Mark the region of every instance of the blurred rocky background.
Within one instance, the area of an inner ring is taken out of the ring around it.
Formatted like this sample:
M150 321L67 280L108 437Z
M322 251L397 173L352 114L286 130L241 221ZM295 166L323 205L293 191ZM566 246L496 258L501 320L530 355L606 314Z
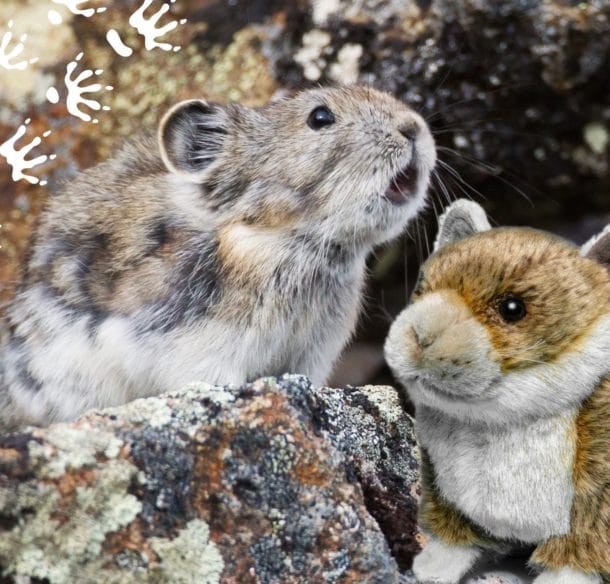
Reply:
M83 0L82 7L109 8L90 17L76 16L60 5L70 0L2 0L0 7L0 36L14 19L13 34L29 33L24 58L39 57L39 62L23 71L0 69L0 144L9 138L26 118L31 118L26 140L51 128L52 132L35 153L58 155L33 172L49 182L45 187L12 180L9 166L0 157L0 301L9 301L18 278L30 235L46 199L75 173L109 156L120 141L145 127L153 127L167 106L181 99L202 95L212 100L234 100L255 106L282 92L319 84L364 82L394 93L426 116L436 135L440 157L429 210L402 239L378 251L370 264L371 275L364 314L354 343L337 368L333 382L338 385L393 382L382 360L382 344L390 321L404 305L420 261L426 257L434 229L435 215L450 197L469 196L482 202L497 224L528 224L552 230L580 242L610 220L610 2L606 0L356 0L177 0L163 19L189 19L162 39L183 47L180 52L145 49L142 39L127 21L143 0ZM99 112L99 124L86 123L68 114L61 88L66 64L83 50L82 67L105 70L99 80L115 89L97 97L113 110ZM113 27L135 53L123 58L109 46L105 34ZM60 88L60 102L52 105L44 95L51 84ZM51 25L46 15L51 7L61 15L61 24ZM150 12L160 9L161 0L151 0Z

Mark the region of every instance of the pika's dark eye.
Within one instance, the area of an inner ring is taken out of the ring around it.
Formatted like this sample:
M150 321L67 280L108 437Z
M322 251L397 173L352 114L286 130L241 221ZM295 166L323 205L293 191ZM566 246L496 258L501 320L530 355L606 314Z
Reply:
M310 128L314 130L318 130L335 122L335 117L332 111L325 106L319 106L312 110L308 117L307 124Z
M499 312L504 321L508 323L514 323L523 319L527 314L527 310L524 301L517 297L512 296L506 298L499 304L498 309Z

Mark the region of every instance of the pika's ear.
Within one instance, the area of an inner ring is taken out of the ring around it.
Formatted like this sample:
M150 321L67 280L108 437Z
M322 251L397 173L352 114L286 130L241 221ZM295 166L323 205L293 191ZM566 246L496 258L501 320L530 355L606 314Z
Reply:
M459 199L451 204L439 218L439 224L437 236L434 245L434 251L436 251L444 246L477 233L491 229L491 226L482 207L475 202L464 199Z
M188 100L180 103L171 108L164 116L159 127L158 137L161 155L166 166L172 172L181 175L194 182L200 182L206 170L222 152L228 133L229 116L224 107L216 104L210 104L203 100Z
M582 255L586 257L594 260L602 264L610 271L610 225L608 225L602 232L596 235L583 245L581 249Z

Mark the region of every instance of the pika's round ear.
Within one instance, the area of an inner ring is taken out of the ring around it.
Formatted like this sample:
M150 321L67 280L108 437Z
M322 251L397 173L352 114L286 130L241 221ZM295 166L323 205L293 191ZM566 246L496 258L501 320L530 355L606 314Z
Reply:
M223 151L228 132L228 115L224 108L216 104L210 104L203 100L188 100L180 103L171 108L163 117L159 126L158 137L161 155L166 166L172 172L181 175L194 182L200 182L206 170Z
M459 199L451 204L439 218L439 224L437 236L434 245L434 251L436 251L444 246L477 233L491 229L491 226L482 207L476 203L472 201L464 199Z
M608 225L602 232L596 235L583 245L581 249L582 256L595 260L603 265L610 271L610 225Z

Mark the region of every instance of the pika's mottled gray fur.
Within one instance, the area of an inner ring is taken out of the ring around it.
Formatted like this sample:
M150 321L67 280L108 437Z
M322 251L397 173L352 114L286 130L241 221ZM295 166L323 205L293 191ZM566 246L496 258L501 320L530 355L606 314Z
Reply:
M321 384L356 325L367 255L373 246L397 235L422 206L435 157L434 142L424 121L409 108L388 95L366 87L312 89L257 109L193 100L176 105L163 119L157 136L134 139L111 160L84 172L51 201L42 219L24 279L9 312L10 337L4 350L4 426L72 419L88 409L119 404L138 397L157 394L195 380L217 383L240 383L259 375L299 371ZM321 106L331 111L335 123L312 124L311 113Z

